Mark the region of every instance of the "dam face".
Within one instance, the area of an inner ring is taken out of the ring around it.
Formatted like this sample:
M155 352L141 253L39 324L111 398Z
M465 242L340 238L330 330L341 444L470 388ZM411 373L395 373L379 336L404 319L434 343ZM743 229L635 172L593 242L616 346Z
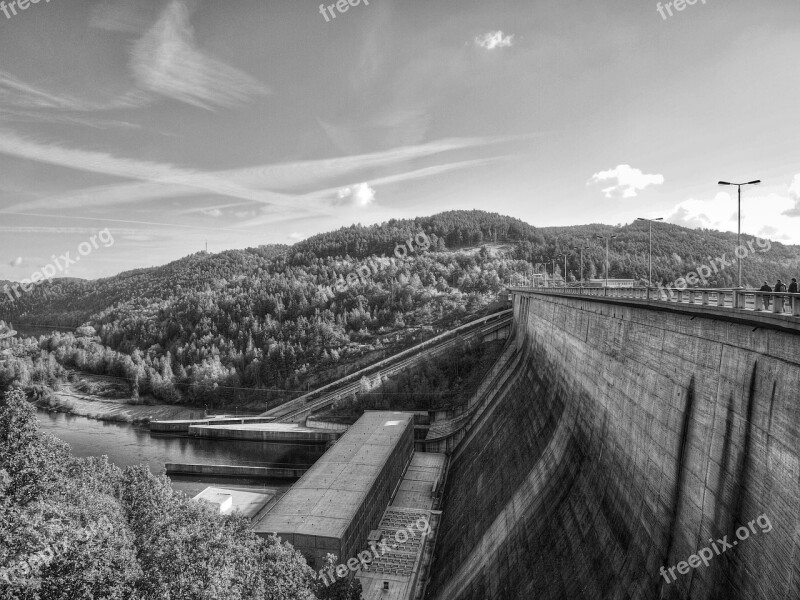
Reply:
M502 392L452 454L432 574L425 597L435 600L560 599L800 599L800 334L757 326L742 319L712 317L690 307L657 309L641 305L518 290L514 292L515 341L523 356ZM705 548L705 562L690 560Z

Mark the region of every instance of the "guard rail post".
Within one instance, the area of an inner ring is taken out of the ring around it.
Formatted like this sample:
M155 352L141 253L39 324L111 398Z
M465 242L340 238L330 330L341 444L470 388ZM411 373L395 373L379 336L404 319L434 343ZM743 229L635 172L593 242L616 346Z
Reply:
M755 294L755 301L754 310L757 311L763 311L764 309L764 298L762 294L757 292Z
M777 295L773 295L772 300L773 300L772 305L772 312L775 314L782 314L784 311L784 300L785 300L784 296Z
M733 291L733 309L744 309L745 305L745 295L743 291L737 289Z

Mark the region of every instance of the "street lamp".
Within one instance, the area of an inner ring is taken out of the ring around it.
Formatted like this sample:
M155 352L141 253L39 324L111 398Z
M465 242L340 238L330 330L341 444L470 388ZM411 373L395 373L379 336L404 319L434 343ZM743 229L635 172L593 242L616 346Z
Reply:
M618 237L617 235L607 236L603 236L597 235L596 237L599 239L604 239L606 243L606 248L605 281L605 287L608 288L609 263L609 243L610 239L614 239Z
M583 287L583 251L590 248L588 246L584 247L576 247L572 249L580 252L580 287Z
M737 245L737 249L736 253L737 257L738 279L738 287L742 288L741 265L741 259L739 256L738 249L741 245L741 187L747 185L756 185L761 183L761 180L755 180L745 183L734 183L723 181L718 181L719 185L726 186L737 186L738 190L738 224Z
M650 219L644 218L637 218L637 221L649 221L649 270L648 287L652 287L652 223L656 221L662 221L663 218Z

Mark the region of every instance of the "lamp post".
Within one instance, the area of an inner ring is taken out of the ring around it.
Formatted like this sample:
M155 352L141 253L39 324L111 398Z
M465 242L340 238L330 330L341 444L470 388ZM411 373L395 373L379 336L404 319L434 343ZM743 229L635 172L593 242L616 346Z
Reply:
M551 257L549 260L551 263L552 271L552 273L553 287L555 283L555 261L558 259L556 258Z
M563 255L558 255L552 259L553 261L553 267L554 281L555 279L555 270L557 262L561 257ZM563 276L564 282L566 281L565 278L565 273ZM565 263L566 265L566 261L565 259Z
M734 183L723 181L717 182L722 186L737 186L738 190L738 223L737 246L737 252L738 286L740 288L742 287L741 266L741 259L739 256L738 249L741 245L741 187L747 185L756 185L761 183L761 180L754 180L746 183Z
M652 287L652 223L658 221L662 221L663 218L650 219L644 218L637 218L637 221L649 221L649 268L648 287Z
M564 268L563 275L564 287L566 287L566 281L567 259L567 254L560 254L553 260L560 260L563 256L564 260Z
M618 237L617 235L607 236L599 236L598 234L597 239L604 239L606 243L605 281L605 287L608 288L609 263L609 243L610 239L613 239Z
M588 246L584 247L576 247L572 249L580 252L580 287L583 287L583 251L590 248Z
M546 282L547 284L547 279L546 264L537 262L536 264L535 262L535 272L541 274L542 268L543 266L544 268L544 276L543 280L544 282L544 286L547 287Z

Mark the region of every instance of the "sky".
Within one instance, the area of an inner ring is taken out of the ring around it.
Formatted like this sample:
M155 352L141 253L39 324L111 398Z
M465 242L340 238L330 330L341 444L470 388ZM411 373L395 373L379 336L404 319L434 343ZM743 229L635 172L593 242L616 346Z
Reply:
M683 226L737 230L736 188L721 188L716 182L763 180L762 185L742 188L742 231L788 243L800 243L800 48L798 0L696 0L694 5L622 0L494 0L356 1L327 7L311 0L44 0L0 3L0 279L20 280L47 265L59 265L58 275L97 279L129 269L163 264L207 247L210 252L295 241L355 223L370 224L458 209L479 209L515 216L535 226L630 222L638 217L661 218Z

